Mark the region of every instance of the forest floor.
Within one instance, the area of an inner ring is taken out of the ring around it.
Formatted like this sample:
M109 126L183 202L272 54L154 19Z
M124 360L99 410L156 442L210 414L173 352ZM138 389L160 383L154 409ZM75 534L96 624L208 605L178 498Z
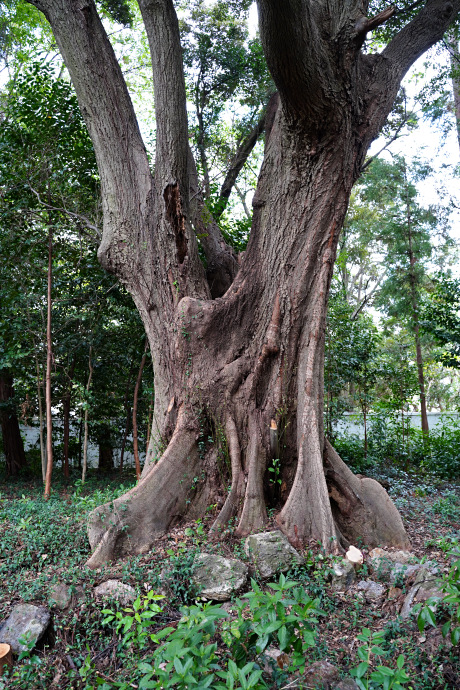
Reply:
M82 591L81 598L65 611L52 608L52 629L34 651L15 663L14 672L10 680L0 679L0 687L34 689L92 688L105 682L104 688L118 687L111 683L127 679L125 687L141 687L139 663L151 658L153 643L137 653L123 645L102 610L106 605L116 611L116 602L102 604L91 594L95 586L109 579L117 579L133 586L140 595L160 590L160 573L167 566L175 575L174 596L160 602L162 610L155 618L154 630L177 623L181 616L179 608L194 601L197 595L190 586L194 555L200 551L213 552L247 561L242 541L230 533L214 542L207 538L207 521L212 519L212 510L205 519L174 530L148 554L121 560L95 572L84 567L90 552L85 529L85 518L92 508L126 491L133 480L124 478L125 485L120 487L120 477L109 478L91 478L83 488L79 482L56 483L50 501L43 502L41 484L33 481L3 482L0 498L0 623L8 616L15 605L26 602L49 607L50 592L54 584L64 583ZM421 634L413 619L403 621L397 614L405 591L400 592L398 599L373 604L364 602L353 587L344 593L332 592L329 582L332 561L318 545L310 545L305 565L288 572L287 578L296 582L316 599L324 614L317 619L315 645L308 651L308 664L324 659L337 666L345 675L360 662L356 651L361 644L357 637L364 628L374 631L384 630L385 656L378 662L395 669L398 655L404 654L406 670L411 679L406 687L419 690L460 688L460 647L446 645L439 630L434 628ZM384 483L402 514L416 560L435 560L443 573L448 571L453 547L458 546L460 538L460 485L394 470L373 475ZM267 687L280 688L288 686L289 678L281 671L270 678ZM368 577L366 559L360 577ZM357 544L367 557L365 545Z

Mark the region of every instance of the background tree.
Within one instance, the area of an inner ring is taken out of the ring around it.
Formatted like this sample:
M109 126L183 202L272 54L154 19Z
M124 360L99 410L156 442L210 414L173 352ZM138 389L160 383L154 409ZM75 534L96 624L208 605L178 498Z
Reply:
M456 369L460 368L460 280L453 278L446 274L441 274L434 280L434 290L425 297L422 313L422 326L423 330L433 336L444 348L439 358L444 366Z

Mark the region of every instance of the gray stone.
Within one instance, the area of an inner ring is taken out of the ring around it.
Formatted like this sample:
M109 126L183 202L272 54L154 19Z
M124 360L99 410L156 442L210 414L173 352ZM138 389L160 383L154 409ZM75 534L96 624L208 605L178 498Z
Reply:
M380 581L387 582L392 584L405 581L414 576L423 566L420 564L410 564L410 560L414 558L410 552L404 551L400 551L390 552L380 548L374 548L369 555L369 569L373 576Z
M192 576L193 582L199 592L200 596L206 599L218 601L226 601L243 588L247 581L248 577L248 567L243 563L236 559L229 559L218 555L202 553L195 558L195 568Z
M303 559L299 553L293 548L285 536L279 531L272 531L251 535L247 538L245 544L245 551L251 558L257 570L263 578L269 578L274 576L275 574L284 572L297 565L303 563Z
M29 604L22 604L14 607L10 615L0 626L0 642L5 643L10 645L14 653L18 654L28 649L30 643L34 646L43 636L50 622L50 614L49 610L43 607ZM20 638L25 638L27 643L22 642Z
M346 559L341 559L333 564L333 568L331 586L334 591L346 591L354 581L356 577L354 566Z
M396 562L390 571L389 576L389 581L391 584L400 583L404 582L410 578L421 569L422 566L419 564L410 565L403 563Z
M339 669L324 659L313 663L310 667L306 669L305 674L303 679L308 687L317 688L330 689L339 677Z
M414 606L419 603L424 603L430 598L435 598L437 601L443 599L444 595L440 588L440 580L434 575L425 570L425 571L418 574L416 581L409 591L404 601L400 614L403 619L406 619L410 617L413 611ZM423 579L424 573L427 579Z
M48 602L50 606L54 606L60 610L64 610L76 605L77 602L85 598L85 594L83 588L80 586L74 587L62 583L54 585L51 589Z
M340 681L339 683L332 686L332 690L359 690L359 688L355 681L351 678L347 678Z
M385 587L381 584L370 580L366 581L360 581L357 585L357 590L363 592L365 597L366 601L370 602L374 602L379 600L384 597L385 591Z
M118 601L123 605L126 605L132 602L136 599L136 592L133 587L117 580L109 580L94 588L93 592L95 597L100 598L105 598L109 597Z
M404 551L400 550L392 552L385 550L381 548L375 548L368 554L372 565L373 559L383 559L397 563L409 564L414 558L413 554L408 551Z
M63 610L70 606L72 598L72 592L70 587L64 584L58 584L53 586L50 592L49 603L51 606L55 606L59 609Z

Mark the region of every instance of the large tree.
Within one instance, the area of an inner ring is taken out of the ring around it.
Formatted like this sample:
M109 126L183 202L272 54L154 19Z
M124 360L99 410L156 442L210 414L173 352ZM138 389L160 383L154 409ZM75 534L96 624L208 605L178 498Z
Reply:
M32 0L49 20L75 88L96 152L102 187L104 228L98 256L103 266L118 276L131 293L144 322L154 360L156 425L150 456L138 485L129 493L92 513L88 535L95 551L88 564L95 567L123 553L144 551L177 520L200 514L210 502L222 505L214 525L215 530L236 514L241 536L264 526L267 516L263 482L268 461L278 450L275 434L283 435L282 486L278 525L295 545L314 537L333 550L360 536L366 544L387 543L403 546L408 543L399 515L383 489L373 480L355 478L326 441L323 430L323 362L325 315L335 252L353 183L359 175L367 149L387 119L403 77L414 61L441 37L459 13L460 0L427 0L414 19L402 28L379 55L361 51L368 32L392 16L394 7L369 19L366 0L258 0L260 34L268 66L278 91L269 104L265 126L265 156L253 202L254 216L247 251L237 259L204 209L196 185L196 168L189 149L186 102L179 28L173 0L139 0L151 51L156 119L156 159L151 169L125 82L93 0ZM231 488L222 485L215 444L206 444L208 426L225 436L231 464ZM213 270L213 295L197 249L199 241Z

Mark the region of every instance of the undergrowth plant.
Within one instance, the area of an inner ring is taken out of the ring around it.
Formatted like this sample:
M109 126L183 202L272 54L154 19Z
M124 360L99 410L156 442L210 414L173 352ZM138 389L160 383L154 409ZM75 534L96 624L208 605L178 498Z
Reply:
M358 636L357 634L357 639L365 643L358 650L358 656L361 660L358 666L349 671L353 677L360 690L374 690L381 688L384 690L400 690L411 680L404 669L404 655L399 655L396 661L396 668L391 668L387 666L377 665L374 671L372 670L375 658L385 656L386 653L382 646L385 640L385 629L372 633L370 629L364 628Z
M265 651L270 644L274 644L284 653L290 656L290 671L303 671L305 667L305 655L308 649L315 644L315 633L314 626L317 622L317 616L323 614L318 605L318 600L311 599L303 588L298 587L296 582L286 580L285 576L281 575L278 583L269 583L270 591L263 591L255 581L251 581L252 591L243 596L249 603L250 615L246 615L245 604L241 601L237 602L237 618L224 626L223 637L231 652L233 658L238 665L242 665L251 657L256 658Z
M155 594L151 589L146 596L140 596L133 602L132 607L128 607L124 608L120 611L114 611L110 609L103 609L102 612L106 616L102 623L104 625L109 625L114 624L116 634L123 634L122 644L126 645L131 644L140 648L144 647L148 639L157 643L160 638L148 629L152 627L152 619L157 615L163 611L157 602L163 600L164 596Z
M442 604L449 608L449 614L442 627L442 633L445 638L450 634L451 641L453 645L459 644L460 640L460 552L456 550L449 553L455 558L448 572L443 579L438 581L440 590L443 594L442 600ZM436 613L440 602L438 597L430 597L423 606L419 605L415 608L418 611L417 624L421 633L427 625L437 627Z

